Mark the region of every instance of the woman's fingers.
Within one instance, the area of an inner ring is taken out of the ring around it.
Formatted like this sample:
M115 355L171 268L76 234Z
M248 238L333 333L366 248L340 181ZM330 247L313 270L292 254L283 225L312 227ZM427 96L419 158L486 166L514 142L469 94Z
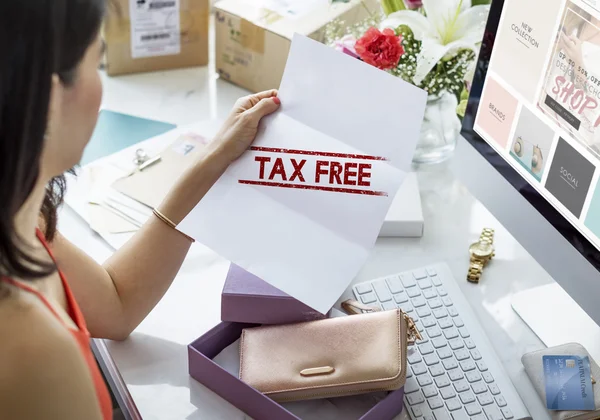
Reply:
M261 99L258 103L248 110L243 113L248 114L257 124L263 117L272 113L278 109L280 104L279 99L275 96L269 96Z

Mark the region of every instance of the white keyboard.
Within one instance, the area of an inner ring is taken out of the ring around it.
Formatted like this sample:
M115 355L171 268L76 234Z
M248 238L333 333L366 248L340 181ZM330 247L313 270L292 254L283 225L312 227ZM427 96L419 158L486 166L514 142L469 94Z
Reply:
M400 308L413 318L424 339L409 348L407 378L404 390L405 407L412 420L489 420L532 419L506 373L476 317L446 265L440 264L370 281L355 285L352 289L357 300L369 305L378 305L384 310Z

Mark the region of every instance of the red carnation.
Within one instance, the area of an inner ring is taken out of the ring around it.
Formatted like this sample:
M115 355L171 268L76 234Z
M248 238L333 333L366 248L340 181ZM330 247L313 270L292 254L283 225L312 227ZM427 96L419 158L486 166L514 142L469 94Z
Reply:
M355 49L360 58L367 63L377 67L383 70L393 68L397 65L404 50L401 44L402 40L401 36L397 36L393 30L389 28L384 29L381 33L376 27L371 27L366 32L356 43Z

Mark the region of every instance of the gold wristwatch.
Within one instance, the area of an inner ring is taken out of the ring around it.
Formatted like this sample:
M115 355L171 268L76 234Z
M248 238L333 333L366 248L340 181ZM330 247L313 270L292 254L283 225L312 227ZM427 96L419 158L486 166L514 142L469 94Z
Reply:
M478 242L472 244L469 249L470 257L470 263L467 276L467 280L474 283L478 283L480 279L483 269L488 262L495 256L493 243L494 237L494 230L489 228L484 228Z

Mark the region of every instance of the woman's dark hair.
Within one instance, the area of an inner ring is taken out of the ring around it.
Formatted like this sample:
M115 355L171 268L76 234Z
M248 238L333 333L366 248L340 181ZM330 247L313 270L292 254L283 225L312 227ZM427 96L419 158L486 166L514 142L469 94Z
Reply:
M15 228L15 215L30 195L39 176L40 161L48 119L49 105L53 75L57 74L64 85L69 86L76 80L78 65L98 34L105 10L105 0L1 0L0 5L0 275L34 280L48 275L55 271L54 265L39 261L31 255L25 241L17 235ZM48 184L41 214L47 239L52 240L56 230L56 209L62 202L65 189L65 180L62 176L54 179Z

